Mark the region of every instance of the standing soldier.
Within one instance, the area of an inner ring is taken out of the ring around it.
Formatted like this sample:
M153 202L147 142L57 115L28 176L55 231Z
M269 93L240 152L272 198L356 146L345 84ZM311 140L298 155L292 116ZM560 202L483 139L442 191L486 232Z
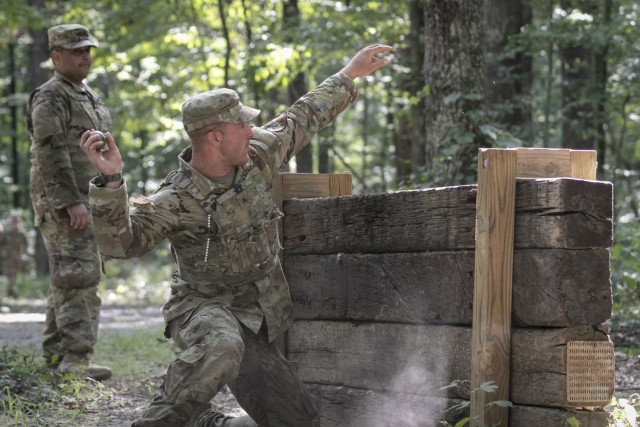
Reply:
M109 378L112 372L109 368L93 364L89 360L97 339L101 301L98 295L101 261L93 233L91 219L88 208L88 183L98 173L79 147L81 135L88 130L111 131L112 123L110 113L100 97L83 82L90 70L92 62L91 47L98 47L98 42L83 25L70 24L52 27L48 31L50 54L55 70L55 75L31 94L26 111L27 128L31 138L31 150L30 193L35 215L34 224L41 232L48 252L51 278L46 311L45 329L43 333L43 353L48 362L62 372L75 372L100 380Z
M159 395L133 427L183 427L257 426L308 427L318 425L317 412L312 398L274 341L291 323L294 314L288 287L278 257L280 249L276 225L281 216L272 199L272 182L280 167L356 99L354 79L367 75L389 62L375 56L391 50L390 46L374 45L362 49L337 73L297 101L282 114L261 128L250 124L260 111L241 104L237 92L229 89L216 89L193 96L182 107L184 127L192 143L179 157L179 170L171 172L154 196L134 200L135 208L129 210L126 186L122 178L122 160L112 135L107 135L108 151L102 151L97 137L85 132L81 139L83 149L102 174L93 180L90 189L91 207L98 243L103 254L116 258L130 258L146 254L166 238L170 241L177 269L173 277L171 297L163 309L166 325L165 335L172 338L182 351L169 367ZM208 403L226 383L250 417L231 418L212 410Z
M8 281L8 285L7 296L14 298L18 296L16 280L18 272L22 269L23 261L27 251L28 242L26 233L22 226L20 217L16 214L11 214L8 229L3 234L2 240L4 247L2 261L4 265L2 270Z

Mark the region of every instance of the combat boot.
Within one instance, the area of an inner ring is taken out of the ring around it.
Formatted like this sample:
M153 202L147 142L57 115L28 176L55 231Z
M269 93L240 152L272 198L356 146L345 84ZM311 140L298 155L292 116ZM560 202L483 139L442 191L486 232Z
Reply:
M111 378L112 372L110 368L92 363L89 359L87 355L82 355L71 353L64 354L64 356L57 370L62 373L72 373L89 377L97 381L105 380Z

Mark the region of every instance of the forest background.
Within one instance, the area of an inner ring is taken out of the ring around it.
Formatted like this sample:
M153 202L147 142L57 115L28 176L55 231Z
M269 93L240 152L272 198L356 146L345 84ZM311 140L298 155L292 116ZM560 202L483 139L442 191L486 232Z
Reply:
M103 96L112 111L115 137L125 158L124 172L132 196L151 193L177 165L177 154L188 145L181 123L180 105L191 95L217 86L237 89L246 104L263 110L256 123L263 124L325 78L338 71L355 52L369 43L385 43L394 46L391 65L358 83L360 95L355 106L343 114L288 165L291 172L350 172L356 194L473 183L476 179L476 155L479 147L533 147L595 149L598 153L598 179L615 183L615 237L611 253L615 314L640 318L640 181L637 176L640 164L640 43L639 6L636 0L396 0L392 1L260 0L73 0L0 0L0 180L0 214L4 219L11 211L20 213L27 228L32 229L28 171L30 142L25 128L24 111L30 92L53 75L47 44L46 28L63 23L84 23L99 40L88 84ZM171 266L167 247L146 256L144 279L130 277L134 270L129 263L108 263L103 288L108 298L141 299L166 290ZM33 230L33 274L39 278L47 275L46 254L37 233Z

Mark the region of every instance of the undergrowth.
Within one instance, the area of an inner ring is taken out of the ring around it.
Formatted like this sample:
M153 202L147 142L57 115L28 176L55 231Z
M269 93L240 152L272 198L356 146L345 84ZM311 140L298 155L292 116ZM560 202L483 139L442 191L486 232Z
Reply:
M97 363L110 366L113 371L113 379L103 383L72 374L62 374L46 366L40 352L31 347L5 347L0 350L0 425L16 427L76 426L89 425L84 423L89 411L102 410L107 411L106 407L123 407L131 404L119 393L118 386L125 379L136 387L144 400L148 400L153 396L158 381L175 354L172 342L162 339L162 327L157 327L133 331L112 331L102 334L95 349L94 359ZM62 420L66 424L51 423L51 419Z

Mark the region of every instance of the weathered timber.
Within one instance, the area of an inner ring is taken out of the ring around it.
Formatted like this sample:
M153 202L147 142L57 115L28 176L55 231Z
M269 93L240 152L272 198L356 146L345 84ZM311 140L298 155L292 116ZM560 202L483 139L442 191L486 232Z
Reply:
M402 393L386 392L356 389L342 386L334 386L314 384L306 384L315 397L320 410L321 423L322 427L382 427L391 426L414 427L433 427L440 426L439 421L446 421L453 424L468 415L469 410L445 410L463 402L462 400L433 397ZM607 427L608 412L602 411L579 411L516 405L510 409L510 427L551 427L568 426L567 420L573 416L579 421L581 427Z
M285 214L283 240L286 254L371 253L439 251L473 249L475 241L476 185L468 185L380 194L307 199L291 199L284 202ZM607 182L566 179L550 179L538 180L517 180L516 195L515 248L606 248L612 245L612 184Z
M464 401L437 397L429 397L406 393L382 392L357 389L347 387L306 384L314 396L320 411L320 426L325 427L381 427L391 426L414 427L436 427L439 421L446 421L452 424L469 414L467 409L445 411Z
M303 381L317 384L345 386L376 391L389 391L427 396L468 399L468 394L459 389L439 390L454 380L466 380L470 379L471 353L471 328L464 327L378 323L361 323L326 321L301 321L295 322L289 333L289 358L298 364L299 374ZM584 405L566 402L566 342L575 340L608 341L607 334L591 326L576 326L562 329L513 329L511 343L511 366L510 399L514 404L564 408Z
M289 282L297 319L320 319L470 325L472 320L473 276L473 251L454 252L435 252L380 254L288 255L284 267ZM593 325L603 323L611 316L612 299L609 272L609 253L606 249L566 250L555 249L543 250L515 250L513 281L513 323L517 326L563 327L577 325Z

